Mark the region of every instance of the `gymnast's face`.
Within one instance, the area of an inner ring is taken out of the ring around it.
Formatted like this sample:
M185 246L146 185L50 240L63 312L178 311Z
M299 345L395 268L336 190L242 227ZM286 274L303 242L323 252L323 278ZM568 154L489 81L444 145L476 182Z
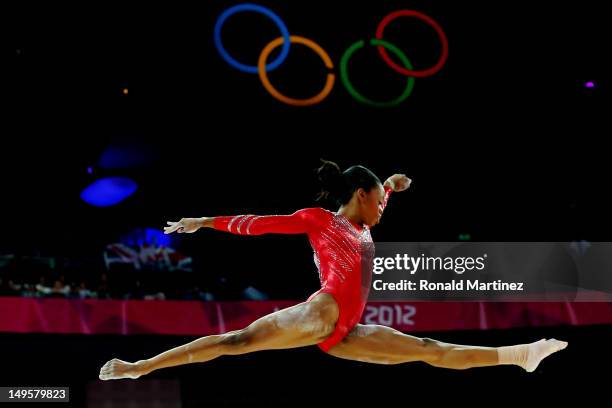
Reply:
M385 194L382 184L378 184L368 192L360 188L357 191L357 196L359 201L360 215L364 223L370 227L379 223L383 212L383 202Z

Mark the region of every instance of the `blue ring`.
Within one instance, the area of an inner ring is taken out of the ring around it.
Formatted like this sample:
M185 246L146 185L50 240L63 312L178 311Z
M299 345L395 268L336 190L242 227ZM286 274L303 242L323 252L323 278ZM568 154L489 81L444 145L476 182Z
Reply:
M284 40L280 54L275 60L266 65L266 73L275 69L284 62L288 55L290 47L290 36L286 26L279 16L267 8L257 5L249 3L244 3L229 8L220 15L215 25L214 32L214 39L215 45L222 58L231 66L241 71L255 74L259 73L257 65L248 65L241 63L235 59L227 52L222 43L221 38L221 30L223 25L228 18L234 14L244 11L251 11L260 13L270 18L278 27Z

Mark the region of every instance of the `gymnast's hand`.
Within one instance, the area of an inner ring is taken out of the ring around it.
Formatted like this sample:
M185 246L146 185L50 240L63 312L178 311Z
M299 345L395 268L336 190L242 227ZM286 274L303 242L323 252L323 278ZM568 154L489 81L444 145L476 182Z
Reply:
M411 184L412 180L404 174L394 174L385 181L384 186L390 187L395 192L400 192L405 190L409 188Z
M168 226L164 227L164 233L169 234L174 232L183 233L193 233L203 227L211 227L212 223L212 218L206 217L199 218L183 218L177 222L167 222Z

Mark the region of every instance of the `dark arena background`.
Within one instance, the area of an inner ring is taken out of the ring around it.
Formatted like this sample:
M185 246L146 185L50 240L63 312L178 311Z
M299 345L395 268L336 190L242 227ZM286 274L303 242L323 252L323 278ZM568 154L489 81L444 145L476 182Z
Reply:
M70 401L53 405L81 407L342 406L490 405L506 403L522 406L563 404L573 397L592 407L608 400L612 311L610 303L401 302L368 304L362 322L393 326L408 334L461 344L504 346L553 337L570 342L567 349L544 360L533 374L513 365L452 371L419 363L380 365L344 360L325 354L315 346L222 357L209 362L163 369L134 380L98 380L101 365L113 358L136 362L203 336L241 328L265 314L303 301L320 287L308 240L302 235L237 236L217 231L163 235L165 223L187 217L245 214L290 214L300 208L322 206L336 212L337 207L315 200L319 189L315 171L323 157L345 167L362 163L383 179L397 172L412 178L410 190L392 196L381 223L372 230L373 241L388 242L574 242L580 247L612 240L610 185L610 26L604 2L502 1L261 1L256 3L278 14L290 34L312 40L330 57L327 69L313 46L292 43L286 61L266 74L270 82L282 95L305 100L320 92L333 73L334 85L309 106L294 106L272 96L257 73L243 72L226 63L215 44L215 23L225 10L240 3L229 1L145 3L7 3L0 6L3 34L1 170L3 226L0 241L0 387L69 387ZM220 30L224 48L238 61L255 66L265 46L281 34L271 18L253 11L230 15ZM414 16L397 17L386 26L383 39L406 55L415 70L439 69L423 77L405 76L391 69L371 43L381 19L398 10L415 10L431 18L443 31L442 38L426 21ZM44 402L23 401L15 406L45 406ZM348 56L349 47L362 39L365 44ZM279 59L280 45L267 58ZM446 43L449 57L440 63Z

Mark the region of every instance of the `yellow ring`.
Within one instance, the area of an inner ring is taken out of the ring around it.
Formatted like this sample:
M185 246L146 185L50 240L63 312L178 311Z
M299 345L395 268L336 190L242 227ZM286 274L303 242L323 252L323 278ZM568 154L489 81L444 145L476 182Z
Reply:
M268 57L272 51L283 43L283 37L279 37L269 43L262 51L257 64L259 77L265 89L276 99L286 104L296 106L308 106L316 104L320 102L328 96L332 89L335 81L335 75L331 72L327 74L326 82L321 92L315 96L305 99L297 99L288 97L282 94L272 86L268 78L266 71L266 62ZM328 54L317 44L311 40L300 36L290 36L290 42L305 45L319 55L328 69L333 69L333 64Z

